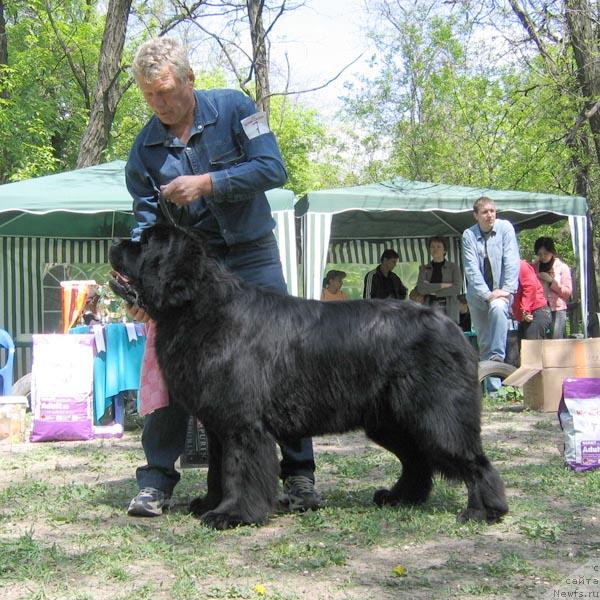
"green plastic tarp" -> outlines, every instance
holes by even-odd
[[[457,235],[473,224],[472,207],[475,200],[482,196],[489,196],[495,201],[499,216],[511,221],[517,228],[529,228],[551,223],[568,216],[585,216],[587,211],[586,201],[583,197],[478,188],[412,181],[401,178],[396,178],[387,182],[310,192],[296,204],[296,216],[302,216],[308,213],[322,213],[336,215],[332,221],[331,240],[348,238],[373,239],[436,235]]]
[[[129,236],[133,223],[131,208],[133,202],[125,186],[124,169],[126,163],[120,159],[108,163],[66,172],[0,185],[0,236],[20,236],[89,239],[124,237]],[[273,211],[292,210],[295,195],[290,190],[276,189],[268,192],[267,197]]]

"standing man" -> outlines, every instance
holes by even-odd
[[[393,249],[386,249],[382,254],[379,265],[373,270],[368,272],[364,280],[363,298],[377,298],[381,299],[392,298],[403,300],[406,299],[408,290],[404,285],[401,280],[393,271],[398,262],[399,256]]]
[[[287,290],[273,231],[275,224],[264,191],[285,184],[287,176],[276,140],[269,128],[265,113],[257,112],[255,104],[241,92],[223,89],[202,91],[194,90],[194,76],[186,52],[174,39],[163,37],[148,41],[139,48],[133,62],[133,74],[146,102],[154,114],[135,140],[126,165],[126,185],[133,198],[133,210],[136,222],[131,239],[138,239],[143,229],[166,220],[158,202],[161,194],[173,219],[183,227],[200,230],[207,238],[215,253],[229,269],[248,282],[286,294]],[[140,491],[129,505],[128,514],[139,516],[159,516],[169,506],[172,493],[181,476],[173,465],[184,450],[188,416],[172,397],[168,406],[158,409],[145,417],[142,439],[147,465],[137,469],[136,476]],[[292,511],[319,508],[323,503],[314,488],[314,459],[311,438],[306,438],[282,447],[281,476],[284,482],[284,498]],[[131,315],[138,320],[147,320],[147,315],[138,307],[131,307]]]
[[[509,311],[513,294],[517,291],[520,260],[518,244],[513,226],[510,222],[496,218],[496,207],[494,201],[486,197],[480,197],[473,205],[474,217],[477,223],[463,232],[463,250],[464,270],[467,283],[467,300],[473,326],[476,332],[481,360],[504,361],[508,329]],[[501,383],[495,378],[490,378],[490,387],[492,391],[499,389]]]

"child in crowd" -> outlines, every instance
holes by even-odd
[[[327,273],[323,281],[323,287],[321,297],[321,301],[347,300],[347,296],[341,289],[343,284],[343,280],[346,276],[345,272],[337,270],[329,270]]]

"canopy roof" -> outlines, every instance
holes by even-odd
[[[378,239],[435,235],[458,235],[473,224],[472,207],[475,200],[483,195],[495,200],[498,214],[512,222],[517,229],[531,228],[544,224],[549,224],[569,216],[585,216],[588,208],[584,197],[476,188],[412,181],[398,177],[386,182],[358,186],[311,192],[304,196],[296,205],[296,215],[301,216],[308,213],[328,213],[334,216],[331,225],[331,239]]]
[[[132,199],[127,190],[124,177],[125,161],[117,160],[101,165],[0,185],[0,235],[61,237],[70,238],[104,238],[129,236],[133,223]],[[267,196],[273,211],[289,210],[293,207],[294,194],[290,190],[276,189],[268,192]]]

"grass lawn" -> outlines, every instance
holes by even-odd
[[[143,462],[139,432],[128,433],[123,439],[82,442],[0,445],[0,597],[4,599],[186,600],[190,599],[357,600],[475,598],[565,598],[577,590],[591,598],[600,596],[600,548],[600,471],[580,475],[565,467],[559,450],[563,438],[555,414],[529,412],[510,396],[484,402],[483,434],[486,451],[506,482],[510,513],[498,525],[458,524],[455,517],[466,502],[466,487],[437,479],[430,501],[423,508],[379,509],[370,502],[375,488],[389,485],[398,475],[398,464],[393,457],[356,433],[315,439],[318,485],[328,505],[319,512],[274,515],[265,527],[218,532],[206,528],[185,512],[188,501],[205,490],[205,469],[185,470],[175,495],[176,507],[159,519],[133,519],[124,514],[129,500],[136,492],[134,469]]]

